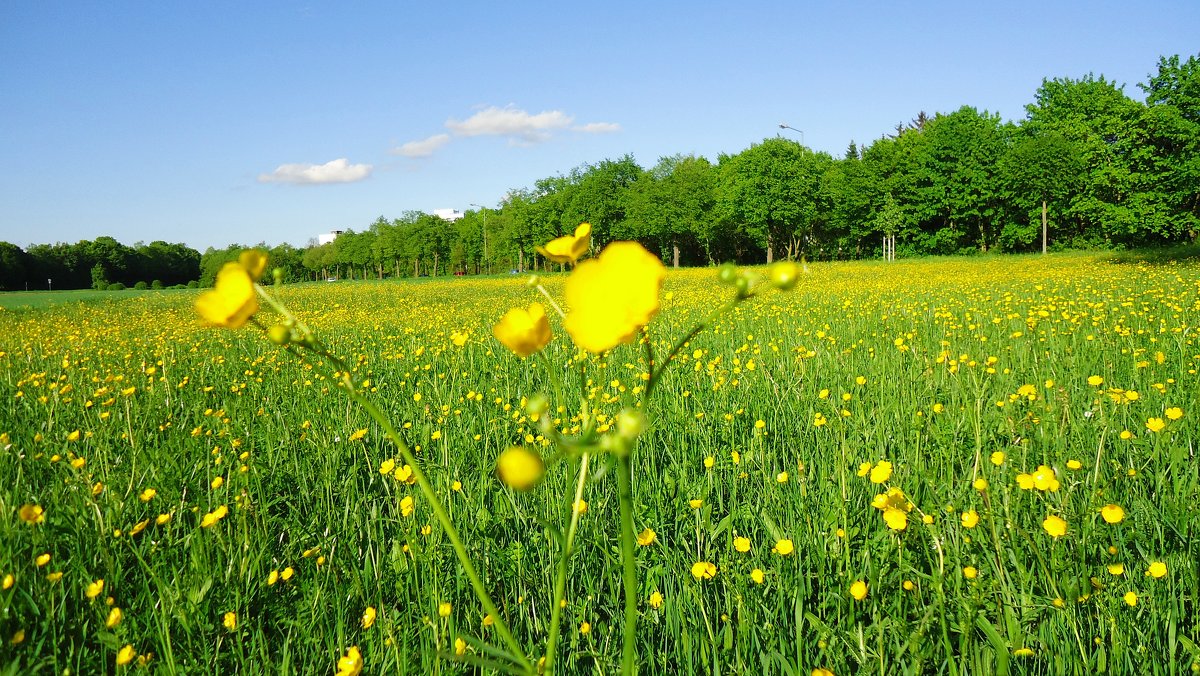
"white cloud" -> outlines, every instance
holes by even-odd
[[[569,127],[574,118],[559,110],[545,111],[534,114],[512,107],[499,108],[492,106],[479,111],[464,121],[449,119],[445,125],[451,132],[458,136],[505,136],[511,139],[527,143],[536,143],[548,139],[554,131]]]
[[[592,133],[596,134],[603,133],[613,133],[621,131],[621,127],[619,123],[599,122],[594,122],[585,124],[580,126],[574,127],[574,130],[585,133]]]
[[[373,169],[371,164],[350,164],[347,158],[339,158],[321,165],[301,163],[279,165],[272,173],[259,175],[258,181],[264,183],[283,183],[303,185],[356,182],[367,178]]]
[[[451,138],[449,134],[443,133],[434,135],[422,140],[412,141],[403,144],[398,148],[394,149],[391,153],[412,158],[418,158],[429,157],[435,151],[449,142]]]

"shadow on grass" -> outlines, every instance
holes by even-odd
[[[1105,258],[1107,262],[1118,264],[1140,264],[1163,265],[1181,262],[1193,262],[1200,261],[1200,245],[1177,245],[1155,248],[1149,248],[1115,252]]]

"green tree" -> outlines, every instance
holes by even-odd
[[[756,245],[765,251],[767,263],[773,262],[776,250],[786,250],[789,255],[797,252],[811,231],[817,213],[817,194],[821,172],[819,164],[811,150],[793,141],[781,138],[769,138],[735,155],[721,155],[718,166],[717,207],[719,214],[747,234]]]
[[[1149,77],[1148,82],[1138,86],[1145,91],[1148,108],[1145,115],[1146,149],[1142,171],[1143,189],[1159,191],[1170,214],[1172,232],[1162,233],[1169,237],[1177,233],[1185,233],[1194,243],[1200,236],[1200,56],[1190,56],[1185,62],[1177,55],[1159,60],[1157,73]]]
[[[1019,219],[1004,225],[1000,235],[1001,245],[1010,250],[1027,248],[1037,240],[1040,230],[1043,253],[1047,252],[1050,210],[1060,211],[1067,200],[1078,191],[1083,178],[1083,168],[1079,150],[1071,140],[1056,131],[1038,133],[1023,129],[999,161],[999,171],[1007,202]],[[1035,214],[1040,214],[1040,219],[1035,220]]]

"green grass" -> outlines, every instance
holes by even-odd
[[[691,341],[645,408],[652,423],[634,454],[635,530],[654,529],[657,542],[638,549],[639,656],[645,673],[938,673],[1186,673],[1200,657],[1197,418],[1197,265],[1193,260],[1115,263],[1100,253],[1041,257],[942,259],[916,262],[812,264],[796,290],[753,298]],[[21,673],[112,673],[118,649],[128,644],[163,672],[329,672],[351,644],[361,648],[368,673],[471,672],[453,657],[456,635],[499,646],[427,505],[404,517],[399,501],[416,490],[376,470],[396,453],[379,430],[320,374],[248,328],[233,332],[197,326],[189,294],[113,292],[13,313],[0,333],[0,429],[12,446],[0,455],[0,576],[12,572],[16,584],[0,593],[0,662]],[[525,413],[525,397],[551,395],[551,424],[571,435],[582,404],[607,417],[639,401],[646,355],[634,345],[566,366],[577,353],[558,323],[545,358],[516,359],[490,335],[506,308],[538,300],[523,278],[303,285],[283,288],[279,297],[350,363],[417,452],[507,621],[530,655],[537,656],[548,631],[556,536],[569,515],[578,461],[555,462],[539,489],[524,495],[505,488],[492,474],[496,456],[513,443],[541,447],[539,426]],[[615,472],[604,457],[595,460],[568,583],[557,665],[565,673],[612,673],[619,670],[622,606]],[[672,273],[650,338],[657,356],[729,293],[711,270]],[[871,500],[891,486],[915,505],[904,531],[890,530]],[[103,598],[87,600],[84,589],[99,577],[126,619],[110,630]],[[1058,491],[1022,490],[1016,476],[1052,467]],[[859,464],[884,460],[895,468],[883,485],[858,476]],[[46,522],[31,527],[16,516],[25,503],[45,507]],[[1041,526],[1051,513],[1067,520],[1067,535],[1054,539]],[[1098,510],[1109,502],[1124,507],[1125,521],[1107,525]],[[715,578],[699,582],[689,571],[698,560],[718,566]],[[229,514],[209,529],[199,523],[221,504]],[[789,557],[771,552],[783,537],[796,545]],[[367,605],[379,611],[373,628],[360,627]],[[860,602],[848,593],[858,579],[870,589]],[[1167,564],[1162,579],[1145,575],[1154,560]],[[295,576],[268,584],[270,573],[290,567]],[[550,293],[561,297],[562,276],[549,276]],[[470,331],[466,345],[453,345],[451,331]],[[238,614],[235,632],[221,625],[226,612]],[[981,518],[969,529],[960,516],[971,509]],[[736,535],[750,539],[750,552],[735,551]],[[657,610],[645,601],[657,590],[665,600]],[[1146,427],[1151,417],[1167,421],[1157,434]]]

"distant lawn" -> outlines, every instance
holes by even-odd
[[[40,291],[0,292],[0,307],[7,310],[30,309],[40,309],[68,303],[76,303],[91,304],[143,296],[149,294],[177,293],[184,290],[137,290],[129,289],[118,291],[101,291],[86,289],[86,290]]]

